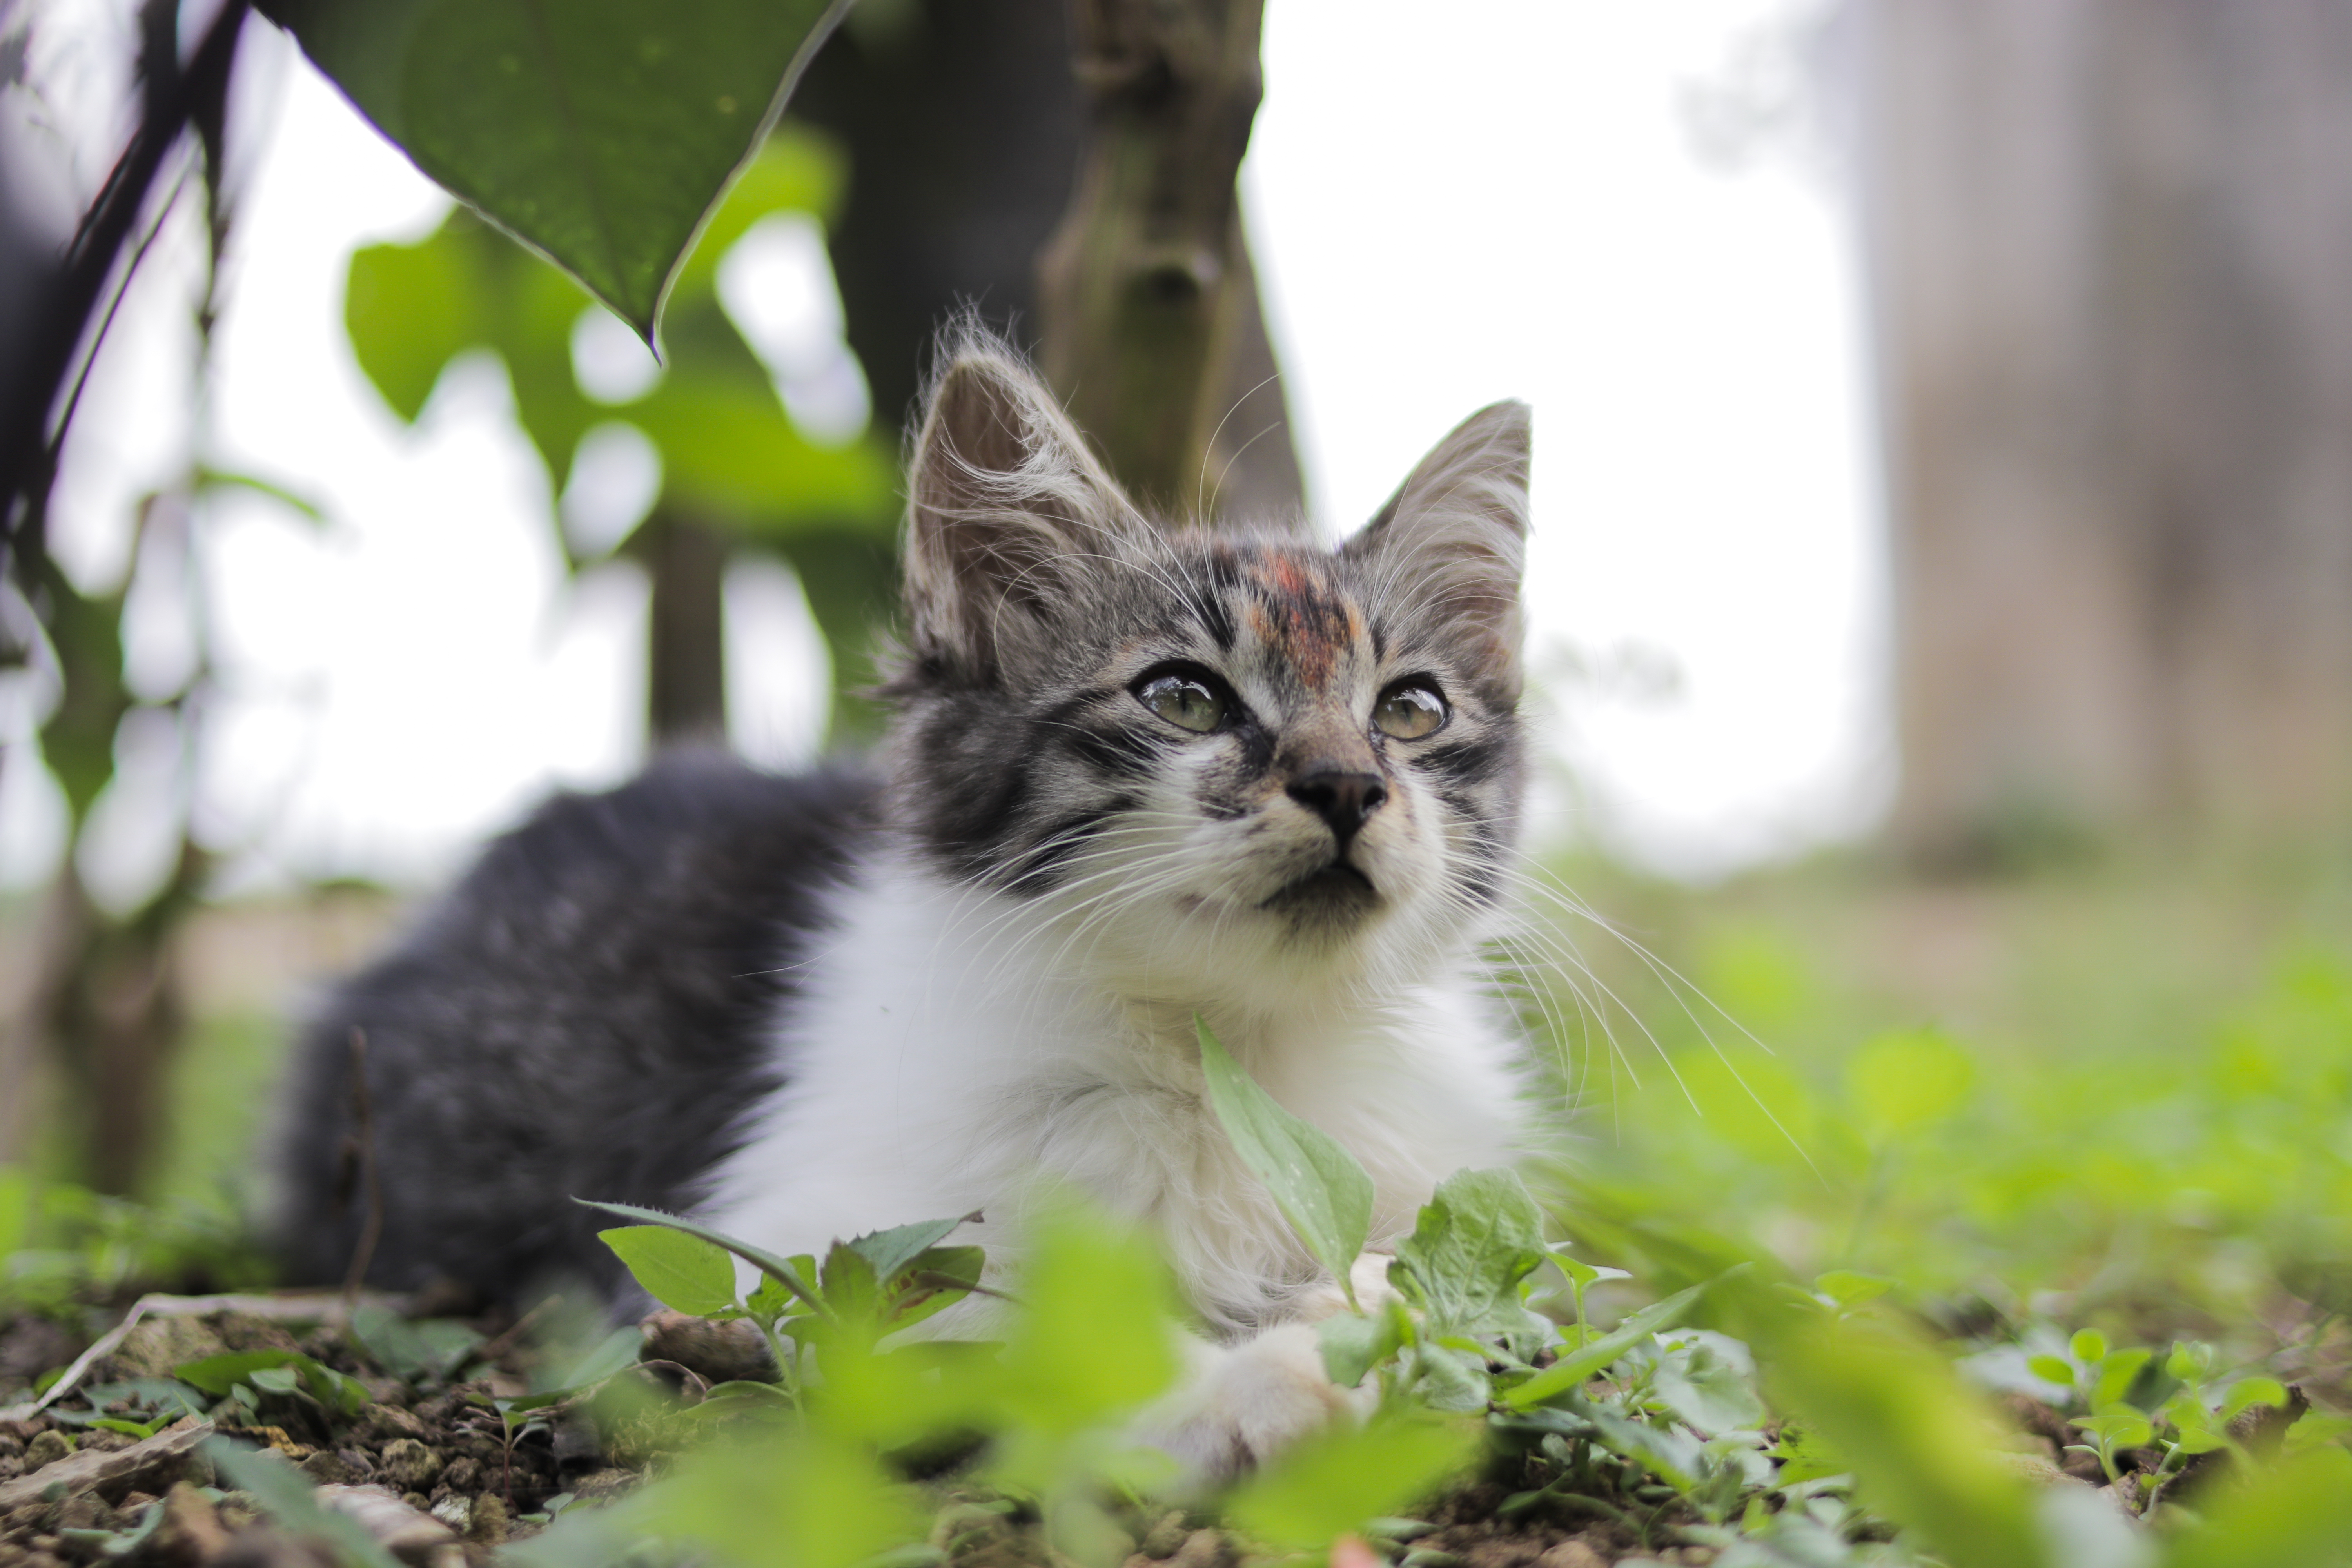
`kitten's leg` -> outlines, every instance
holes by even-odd
[[[1378,1401],[1378,1384],[1370,1378],[1357,1390],[1332,1383],[1324,1367],[1315,1324],[1346,1309],[1346,1299],[1335,1284],[1315,1290],[1300,1302],[1302,1320],[1268,1328],[1251,1339],[1231,1346],[1195,1342],[1187,1348],[1190,1366],[1180,1390],[1142,1419],[1137,1436],[1173,1456],[1194,1479],[1218,1482],[1243,1473],[1337,1420],[1362,1421]],[[1396,1297],[1386,1279],[1388,1255],[1366,1252],[1349,1269],[1358,1301],[1367,1309]]]

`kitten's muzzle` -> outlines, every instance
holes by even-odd
[[[1289,796],[1325,821],[1336,837],[1339,857],[1343,859],[1350,841],[1373,811],[1389,798],[1386,784],[1378,773],[1327,768],[1307,771],[1286,786]]]

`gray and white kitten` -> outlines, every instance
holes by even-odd
[[[610,795],[559,797],[503,839],[396,951],[336,993],[301,1047],[282,1124],[278,1233],[294,1274],[335,1279],[352,1259],[365,1206],[338,1189],[354,1139],[349,1038],[363,1032],[383,1212],[371,1279],[411,1288],[437,1274],[503,1296],[564,1271],[619,1283],[577,1194],[682,1209],[776,1252],[821,1251],[835,1237],[979,1209],[992,1259],[1017,1268],[1024,1202],[1048,1178],[1153,1227],[1213,1344],[1164,1426],[1167,1444],[1206,1469],[1230,1469],[1320,1420],[1338,1405],[1301,1322],[1338,1299],[1206,1108],[1192,1022],[1201,1014],[1262,1086],[1353,1151],[1376,1181],[1375,1248],[1406,1232],[1438,1179],[1509,1158],[1520,1123],[1512,1050],[1475,976],[1476,947],[1496,925],[1523,784],[1519,582],[1527,510],[1528,412],[1507,402],[1475,414],[1424,458],[1371,523],[1335,550],[1288,526],[1209,531],[1160,526],[1124,497],[1034,374],[994,342],[965,337],[935,383],[913,455],[905,548],[908,636],[885,688],[897,705],[877,784],[847,773],[774,779],[712,756],[671,757]]]

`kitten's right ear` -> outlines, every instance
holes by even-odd
[[[1143,528],[1142,521],[1043,384],[1017,359],[991,342],[967,340],[932,389],[910,467],[909,511],[905,552],[906,593],[917,657],[984,684],[1011,658],[1044,639],[1078,580],[1124,537]]]
[[[1342,554],[1373,563],[1392,603],[1415,606],[1423,614],[1485,640],[1486,663],[1500,672],[1515,672],[1522,637],[1520,587],[1528,528],[1531,438],[1529,409],[1522,403],[1505,401],[1478,411],[1448,434],[1420,463],[1369,525],[1342,546]]]

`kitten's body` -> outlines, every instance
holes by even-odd
[[[888,689],[898,704],[877,795],[850,780],[771,781],[715,759],[669,762],[612,796],[560,800],[501,845],[405,949],[341,993],[301,1055],[286,1146],[282,1233],[299,1272],[332,1279],[351,1257],[362,1215],[331,1203],[337,1152],[350,1144],[348,1037],[364,1033],[386,1211],[373,1278],[408,1286],[436,1271],[502,1294],[555,1268],[613,1277],[573,1194],[688,1208],[775,1252],[820,1251],[835,1236],[979,1209],[992,1259],[1017,1260],[1023,1205],[1044,1184],[1071,1185],[1157,1229],[1205,1327],[1234,1338],[1298,1315],[1319,1277],[1204,1105],[1192,1020],[1202,1015],[1262,1085],[1350,1148],[1376,1179],[1375,1245],[1400,1234],[1444,1173],[1510,1156],[1517,1121],[1507,1050],[1470,973],[1496,913],[1520,792],[1517,578],[1525,506],[1526,411],[1502,404],[1469,420],[1424,461],[1372,525],[1336,551],[1288,531],[1192,533],[1155,527],[1117,491],[1040,386],[992,344],[966,342],[937,388],[914,460],[907,553],[910,640]],[[1302,1331],[1273,1327],[1202,1380],[1284,1394],[1207,1401],[1178,1451],[1223,1468],[1297,1430],[1331,1404]]]

